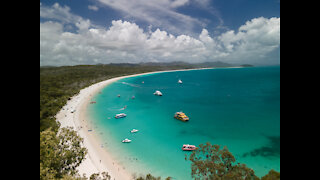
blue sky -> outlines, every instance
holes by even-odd
[[[119,62],[129,62],[133,63],[144,62],[159,62],[184,61],[192,63],[208,61],[221,61],[238,64],[245,63],[258,64],[256,65],[280,64],[280,0],[145,0],[60,0],[56,1],[50,0],[40,0],[40,65],[65,65],[88,64]]]

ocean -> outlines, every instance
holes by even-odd
[[[101,147],[106,148],[125,169],[134,172],[136,176],[143,175],[150,173],[155,176],[160,176],[164,179],[169,176],[173,178],[186,180],[191,179],[191,162],[185,160],[185,156],[192,153],[180,150],[183,144],[199,145],[207,142],[227,147],[239,163],[243,163],[254,170],[257,176],[263,176],[273,169],[280,172],[280,66],[271,66],[269,67],[232,68],[225,68],[198,70],[157,73],[121,79],[107,86],[92,99],[97,104],[90,104],[87,110],[91,120],[92,128],[102,141]],[[173,118],[176,111],[182,111],[190,118],[189,122],[183,122]],[[126,113],[127,117],[119,119],[113,117],[119,113]],[[157,90],[161,91],[164,96],[156,96],[152,94]],[[132,143],[121,143],[124,138],[132,139]],[[137,133],[131,134],[131,129],[139,129]],[[181,84],[177,83],[180,78],[184,82]]]

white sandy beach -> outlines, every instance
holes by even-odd
[[[105,149],[100,146],[101,144],[99,140],[96,136],[93,131],[87,131],[91,129],[87,117],[86,113],[86,109],[90,102],[92,97],[97,93],[103,88],[109,84],[118,80],[130,76],[124,76],[122,77],[114,78],[90,86],[86,88],[81,90],[76,96],[72,97],[56,116],[57,121],[61,123],[61,127],[73,127],[84,140],[84,146],[88,149],[88,153],[85,160],[81,164],[77,169],[80,175],[86,174],[89,178],[91,174],[96,173],[108,172],[112,179],[119,180],[127,180],[132,179],[130,174],[123,169],[112,157]],[[76,112],[71,113],[74,109]]]
[[[146,73],[132,75],[119,77],[110,79],[90,86],[86,88],[81,90],[78,94],[71,98],[67,103],[60,111],[56,116],[57,121],[61,123],[61,127],[73,127],[84,140],[84,146],[88,149],[88,153],[85,160],[82,163],[77,169],[80,175],[86,174],[89,178],[91,174],[96,173],[108,172],[111,176],[113,180],[127,180],[132,179],[132,172],[128,172],[120,165],[116,162],[109,152],[108,152],[100,145],[102,144],[93,131],[87,131],[90,129],[90,125],[88,122],[88,117],[86,114],[86,109],[90,102],[93,96],[98,93],[101,89],[114,82],[124,78],[155,73],[166,72],[196,70],[194,69],[185,69],[181,70],[162,71]],[[203,69],[213,69],[211,68],[200,68]]]

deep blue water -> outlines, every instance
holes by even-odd
[[[109,85],[93,98],[98,103],[90,105],[88,112],[91,117],[94,130],[103,140],[103,147],[110,151],[123,166],[138,175],[148,173],[165,178],[170,176],[176,179],[191,179],[191,161],[185,161],[185,154],[191,154],[181,150],[182,144],[192,144],[197,145],[208,142],[228,147],[229,151],[236,157],[237,162],[244,163],[255,171],[257,176],[264,176],[271,168],[280,171],[280,67],[229,68],[159,73],[123,79]],[[182,111],[190,118],[190,122],[182,122],[173,118],[175,112]],[[114,119],[115,114],[125,112],[127,117],[120,119]],[[152,94],[159,89],[163,94],[162,98]],[[120,142],[125,138],[133,140],[129,145]],[[129,131],[134,128],[139,129],[138,133],[132,135]],[[182,80],[184,84],[177,84],[178,79]],[[120,109],[127,106],[125,110]],[[135,99],[130,98],[135,95]],[[122,96],[117,97],[118,93]]]

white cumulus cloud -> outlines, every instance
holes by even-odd
[[[40,16],[49,20],[40,23],[40,65],[66,65],[127,62],[134,63],[155,61],[158,62],[183,61],[193,63],[209,61],[221,61],[229,63],[240,63],[265,64],[278,62],[280,58],[274,59],[272,53],[278,49],[280,45],[280,18],[255,18],[247,22],[236,30],[230,30],[223,33],[218,36],[211,36],[209,31],[205,28],[197,37],[193,37],[183,34],[177,35],[173,35],[164,30],[158,29],[146,32],[136,24],[131,22],[120,20],[114,20],[110,27],[99,27],[91,24],[90,20],[82,18],[71,13],[69,7],[62,7],[56,4],[52,7],[48,7],[42,6]],[[77,29],[73,32],[66,32],[66,25],[72,23]],[[66,19],[60,19],[65,15]],[[188,1],[179,1],[181,3]]]

